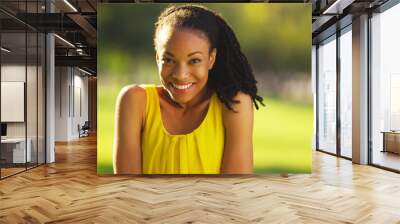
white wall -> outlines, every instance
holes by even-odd
[[[43,113],[44,105],[44,88],[42,68],[41,66],[37,67],[29,64],[26,68],[25,64],[18,64],[3,64],[1,67],[1,82],[24,82],[26,85],[26,107],[25,105],[25,101],[20,109],[23,117],[26,111],[26,120],[19,122],[7,122],[7,137],[12,138],[24,138],[26,135],[30,143],[29,147],[31,150],[31,155],[33,159],[31,161],[36,162],[37,158],[39,163],[44,163],[44,144],[45,146],[44,137],[44,111]],[[9,110],[13,110],[13,108],[7,107],[1,107],[2,112],[9,112],[13,113],[13,111],[6,111]],[[2,95],[2,98],[7,98],[7,95]],[[20,90],[22,95],[24,94],[24,90]]]
[[[68,141],[68,115],[69,117],[68,110],[69,106],[68,102],[69,98],[68,94],[68,90],[70,79],[67,67],[56,67],[55,70],[55,141]]]
[[[25,75],[26,77],[25,65],[11,64],[5,64],[1,66],[1,81],[8,82],[12,82],[16,81],[21,82],[25,82],[26,84]],[[10,137],[25,137],[25,122],[7,122],[7,136]],[[28,89],[27,97],[36,97],[36,89]],[[30,66],[27,67],[28,74],[32,73],[34,69],[36,73],[36,67]],[[34,115],[29,113],[28,114],[28,121],[30,121],[34,120],[34,118],[29,116]],[[1,108],[1,110],[7,110],[7,108]],[[33,100],[27,99],[29,103]],[[27,126],[31,127],[32,125]],[[28,90],[32,90],[32,92],[30,91]],[[36,83],[33,84],[36,85]]]
[[[55,110],[56,128],[55,141],[67,141],[79,138],[78,127],[78,123],[81,127],[88,118],[88,78],[81,72],[75,68],[69,67],[56,67],[56,75]]]
[[[1,77],[2,81],[21,81],[25,82],[25,64],[21,65],[16,64],[12,65],[7,65],[7,64],[1,66]]]

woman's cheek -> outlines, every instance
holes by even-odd
[[[167,79],[168,78],[168,74],[170,74],[170,69],[165,67],[161,70],[161,75],[163,79]]]

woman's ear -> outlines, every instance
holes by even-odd
[[[210,70],[212,69],[215,62],[217,53],[217,49],[215,48],[213,48],[210,54],[209,66],[209,70]]]

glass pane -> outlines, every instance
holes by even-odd
[[[400,95],[400,64],[398,61],[398,52],[400,52],[400,46],[399,42],[400,36],[397,27],[400,20],[400,4],[399,4],[382,13],[374,15],[371,20],[372,30],[372,61],[372,122],[372,163],[393,169],[400,170],[400,107],[399,103]]]
[[[45,35],[39,32],[38,58],[39,61],[38,66],[38,163],[41,164],[45,163],[45,55],[46,57],[45,50]]]
[[[31,160],[28,164],[28,167],[33,167],[38,165],[38,72],[39,74],[38,65],[39,61],[38,52],[39,39],[36,30],[28,30],[27,39],[28,37],[28,46],[27,81],[27,125],[28,137],[27,141],[31,143]],[[41,11],[40,8],[41,7],[38,1],[27,2],[27,7],[26,11],[29,13],[37,13]],[[34,21],[37,17],[32,17],[31,20],[34,23],[38,23],[38,20]]]
[[[27,141],[31,152],[30,155],[30,159],[27,165],[28,167],[32,167],[37,165],[37,160],[38,155],[37,150],[38,150],[37,143],[37,134],[38,130],[37,117],[38,113],[37,109],[37,92],[37,81],[38,77],[37,76],[38,70],[37,66],[38,60],[37,53],[38,55],[37,42],[38,40],[36,32],[31,32],[27,33],[28,43],[27,59],[27,93],[26,97],[27,105]]]
[[[352,156],[352,34],[351,30],[341,35],[340,40],[340,70],[341,68],[340,77],[340,109],[341,131],[341,148],[341,155],[351,158]]]
[[[1,24],[1,40],[2,48],[1,52],[2,56],[1,65],[2,103],[1,110],[3,117],[1,118],[2,124],[2,142],[0,150],[0,159],[1,177],[7,176],[34,166],[45,161],[44,132],[45,134],[45,78],[44,74],[45,54],[45,38],[44,34],[38,34],[36,30],[28,27],[28,31],[24,23],[14,20],[7,15],[0,12],[0,20],[7,20]],[[45,0],[39,1],[1,1],[0,6],[5,9],[15,14],[28,13],[45,13]],[[34,22],[33,19],[27,18]]]
[[[316,140],[317,132],[316,134],[317,128],[316,123],[317,117],[317,104],[316,93],[317,89],[316,84],[316,77],[317,73],[316,70],[317,66],[317,62],[316,60],[317,56],[316,49],[317,49],[315,45],[312,45],[312,53],[311,76],[311,82],[313,97],[313,130],[312,149],[315,150],[316,150]]]
[[[25,32],[16,33],[8,32],[7,33],[3,32],[1,35],[1,43],[3,50],[1,50],[2,57],[1,66],[1,121],[3,128],[2,138],[1,142],[2,176],[3,177],[25,170],[26,161],[30,160],[31,151],[29,147],[26,143],[25,101],[26,81],[26,37]]]
[[[319,117],[318,124],[318,148],[321,150],[336,154],[336,44],[335,35],[326,42],[321,44],[318,49],[318,101],[319,105],[318,112]]]

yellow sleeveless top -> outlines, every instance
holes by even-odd
[[[142,132],[142,170],[143,174],[219,174],[222,160],[224,145],[224,130],[222,116],[222,105],[215,93],[212,96],[208,107],[208,111],[205,117],[201,123],[195,130],[190,133],[173,135],[168,133],[163,124],[161,114],[159,97],[155,85],[145,85],[146,97],[146,112],[144,128]]]

